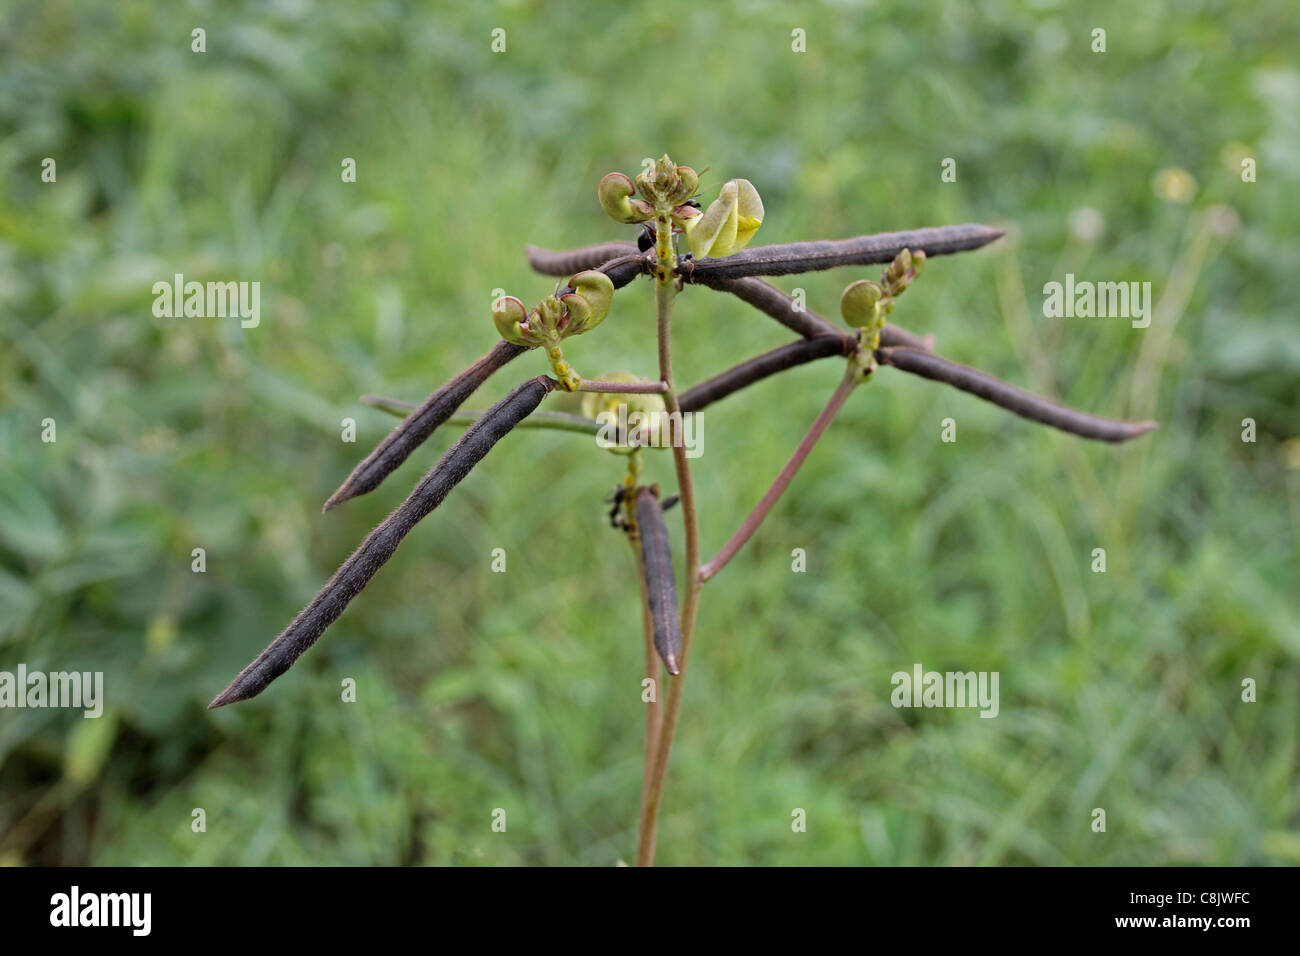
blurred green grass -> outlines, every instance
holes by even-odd
[[[533,302],[554,285],[526,270],[525,243],[557,248],[624,236],[593,200],[599,176],[663,152],[708,172],[706,197],[732,175],[756,182],[769,211],[759,243],[972,221],[1008,224],[1012,234],[991,250],[934,261],[893,317],[956,358],[1099,414],[1158,418],[1163,428],[1129,447],[1098,446],[1036,428],[960,393],[886,370],[856,396],[754,541],[705,592],[660,836],[661,863],[980,864],[1294,863],[1298,860],[1296,551],[1300,453],[1296,432],[1300,83],[1292,3],[998,3],[913,5],[664,2],[596,10],[586,4],[10,3],[0,20],[0,668],[104,670],[110,714],[98,723],[56,711],[0,711],[0,862],[52,864],[611,863],[632,857],[641,762],[640,632],[630,554],[602,516],[622,463],[571,434],[513,434],[420,530],[315,650],[256,702],[209,715],[202,707],[279,630],[455,436],[440,433],[377,492],[321,517],[318,505],[393,422],[357,400],[366,391],[417,401],[491,345],[494,288]],[[696,471],[705,551],[714,551],[759,498],[840,375],[820,362],[710,409]],[[675,343],[678,382],[690,383],[789,337],[780,326],[699,288],[680,298]],[[1040,286],[1064,276],[1151,281],[1164,309],[1145,333],[1113,321],[1042,319]],[[1001,715],[892,709],[888,675],[912,666],[1001,672]],[[261,281],[263,324],[152,317],[150,285],[173,275]],[[565,352],[587,374],[654,371],[650,292],[632,286],[607,324]],[[842,285],[871,271],[783,279],[831,317]],[[1160,199],[1152,180],[1169,167],[1195,177],[1189,202]],[[482,390],[477,408],[541,366],[529,355]],[[1071,234],[1070,215],[1086,208],[1104,219],[1099,239]],[[1259,182],[1240,182],[1239,149],[1259,159]],[[648,477],[671,485],[671,462],[657,456]],[[940,419],[958,420],[958,443],[938,441]],[[1108,27],[1107,53],[1089,51],[1092,27]],[[1089,573],[1092,548],[1107,548],[1108,573]],[[339,703],[342,678],[358,680],[358,703]],[[807,549],[808,573],[790,573],[791,548]],[[958,182],[939,182],[942,158],[958,159]],[[1090,832],[1092,807],[1107,809],[1108,833]],[[45,156],[58,160],[57,185],[38,179]],[[340,420],[357,419],[357,444],[340,442]],[[1259,442],[1241,443],[1242,418],[1258,420]],[[1259,703],[1239,701],[1244,677],[1258,681]],[[207,549],[207,573],[190,572],[191,548]],[[342,158],[357,159],[357,183],[339,181]],[[207,53],[189,51],[194,26],[207,29]],[[508,552],[507,574],[488,573],[496,547]],[[57,420],[58,442],[38,441],[45,417]],[[490,53],[494,27],[507,29],[507,52]],[[793,28],[806,29],[808,53],[791,53]],[[807,833],[790,832],[794,807],[807,810]],[[490,831],[495,807],[507,809],[507,833]]]

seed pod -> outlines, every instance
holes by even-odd
[[[1026,419],[1086,438],[1117,443],[1132,439],[1159,426],[1153,421],[1134,422],[1102,418],[1062,406],[1012,385],[986,373],[951,361],[928,351],[898,347],[877,349],[876,355],[881,363],[953,386],[1006,409]]]
[[[675,676],[680,673],[680,665],[682,640],[673,566],[663,514],[655,489],[642,487],[637,490],[636,508],[646,584],[652,620],[654,645],[669,673]]]
[[[323,510],[327,511],[345,501],[373,490],[464,403],[470,395],[496,371],[526,351],[528,347],[506,341],[498,341],[491,351],[437,390],[421,405],[410,413],[403,422],[396,426],[368,456],[356,466],[350,475],[325,503]]]
[[[438,506],[450,492],[491,449],[497,441],[534,411],[551,388],[548,380],[541,376],[523,383],[476,420],[418,484],[407,499],[370,534],[293,622],[209,704],[209,709],[255,697],[284,672],[322,635],[388,560],[411,529]]]

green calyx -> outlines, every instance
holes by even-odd
[[[520,300],[512,296],[503,296],[494,303],[492,317],[499,333],[506,341],[529,348],[544,346],[552,372],[566,391],[576,391],[582,380],[564,359],[560,344],[563,339],[589,331],[603,322],[609,314],[615,289],[608,276],[596,269],[576,274],[569,282],[570,289],[562,294],[547,296],[530,313]]]
[[[765,214],[761,198],[752,183],[744,179],[733,179],[724,184],[718,198],[703,210],[693,201],[699,186],[699,175],[692,167],[677,165],[665,154],[632,180],[622,173],[611,172],[602,179],[598,188],[599,199],[607,214],[618,222],[637,223],[656,220],[661,229],[671,221],[672,232],[685,232],[695,257],[721,258],[744,248],[758,231]]]
[[[602,179],[598,187],[598,197],[603,208],[610,217],[621,223],[635,223],[647,221],[654,216],[654,206],[642,199],[633,198],[635,189],[632,181],[624,174],[617,172],[611,172]]]
[[[694,196],[699,184],[698,174],[689,166],[676,166],[666,154],[636,177],[635,182],[623,173],[612,172],[603,177],[598,187],[598,197],[603,208],[610,217],[621,223],[638,223],[653,220],[659,207],[673,210],[674,222],[700,215],[700,210],[685,204]]]
[[[924,251],[913,252],[903,248],[886,269],[879,283],[868,280],[860,280],[849,285],[842,294],[840,306],[841,314],[847,324],[857,329],[857,347],[850,359],[856,381],[861,382],[870,377],[876,366],[874,352],[878,347],[886,316],[892,312],[895,301],[912,284],[923,269],[926,259]]]
[[[923,269],[926,259],[924,251],[911,252],[907,249],[902,249],[883,273],[880,283],[867,280],[860,280],[849,285],[844,291],[841,298],[841,314],[847,324],[860,329],[877,340],[887,314],[892,313],[896,299],[913,283]]]

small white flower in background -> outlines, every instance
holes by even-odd
[[[1099,211],[1091,207],[1080,207],[1072,212],[1069,217],[1069,231],[1076,238],[1085,242],[1094,242],[1101,238],[1105,230],[1105,219]]]
[[[1179,168],[1166,168],[1158,171],[1155,175],[1153,182],[1153,189],[1157,197],[1164,201],[1180,203],[1188,203],[1194,198],[1197,186],[1196,179],[1186,170]]]

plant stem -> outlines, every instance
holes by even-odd
[[[862,379],[861,369],[851,360],[840,384],[766,494],[718,554],[700,569],[700,582],[708,580],[719,572],[751,537],[789,485],[819,439],[846,401],[853,389]]]
[[[601,422],[576,414],[554,411],[536,411],[516,427],[528,429],[548,429],[595,435],[601,431]],[[378,409],[403,418],[415,404],[391,398],[374,395],[362,395],[361,401]],[[453,426],[470,426],[486,412],[482,410],[458,410],[449,417],[445,424]]]
[[[674,439],[672,447],[685,528],[686,550],[685,586],[681,611],[682,648],[679,675],[670,680],[664,702],[658,745],[655,752],[642,813],[636,863],[641,866],[653,865],[658,814],[684,683],[700,590],[699,565],[698,517],[689,464],[684,443]],[[655,278],[658,346],[660,379],[666,383],[665,404],[672,420],[680,421],[681,410],[675,387],[671,361],[671,314],[675,293],[673,273],[677,262],[672,245],[672,225],[666,208],[656,215],[657,263]]]
[[[667,385],[661,381],[622,382],[582,379],[576,391],[612,394],[663,394],[667,389]]]

